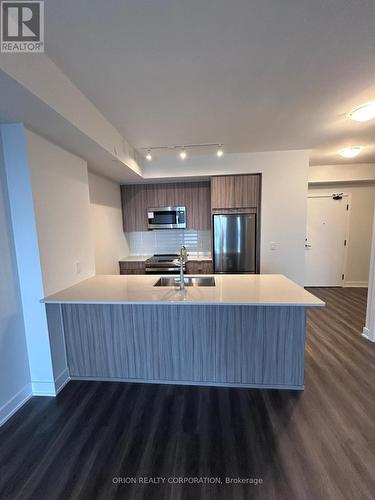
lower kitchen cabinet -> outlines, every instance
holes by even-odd
[[[213,274],[213,265],[212,261],[204,260],[200,261],[196,260],[190,260],[192,261],[187,261],[186,266],[186,270],[187,274]]]
[[[145,274],[145,262],[143,261],[120,261],[119,264],[120,270],[120,274],[123,275],[130,275]]]
[[[186,274],[213,274],[213,265],[212,261],[206,260],[199,261],[197,260],[191,260],[186,263]],[[138,275],[145,274],[145,261],[119,261],[120,275]]]

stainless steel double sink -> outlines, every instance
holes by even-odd
[[[188,287],[210,287],[215,286],[215,278],[211,276],[207,277],[184,277],[184,285]],[[160,278],[153,286],[160,287],[180,287],[180,277],[175,277],[166,276]]]

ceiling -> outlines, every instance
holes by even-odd
[[[45,4],[46,52],[53,60],[121,133],[138,149],[152,145],[223,142],[227,152],[243,152],[298,149],[311,149],[311,164],[348,162],[337,155],[337,151],[347,145],[361,145],[366,147],[356,161],[361,162],[375,162],[375,121],[359,124],[346,119],[346,113],[355,107],[375,98],[375,0],[127,0],[49,0]]]
[[[117,159],[95,141],[37,96],[30,92],[26,88],[0,69],[0,124],[15,123],[22,122],[29,129],[52,142],[85,159],[88,163],[91,170],[121,183],[128,182],[141,182],[143,178],[125,164]]]

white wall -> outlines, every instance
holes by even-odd
[[[0,269],[0,425],[13,414],[16,410],[31,394],[30,375],[21,301],[13,237],[11,225],[5,174],[0,135],[0,260],[1,264]]]
[[[374,209],[373,218],[371,245],[370,268],[369,273],[368,292],[367,301],[366,320],[365,325],[363,329],[362,336],[371,341],[371,342],[375,342],[375,211]]]
[[[38,242],[29,167],[24,130],[23,124],[12,124],[0,126],[2,143],[4,168],[6,179],[9,203],[9,209],[13,235],[24,322],[32,388],[33,394],[44,395],[56,395],[56,390],[45,306],[39,302],[44,294]]]
[[[91,217],[90,210],[87,165],[85,161],[53,144],[30,131],[26,130],[26,139],[34,205],[35,211],[44,289],[44,295],[49,295],[78,282],[95,274],[94,245],[91,230]]]
[[[32,393],[36,395],[55,395],[69,378],[62,332],[50,337],[48,330],[46,308],[40,301],[45,296],[72,285],[95,274],[94,247],[91,231],[91,226],[88,175],[86,162],[24,128],[22,124],[1,125],[4,165],[9,199],[10,213],[16,256],[30,370]],[[48,321],[61,322],[58,310],[48,317]]]
[[[331,165],[326,165],[310,166],[308,176],[309,184],[319,184],[323,183],[327,184],[334,183],[343,183],[350,182],[348,183],[360,182],[362,183],[370,181],[375,182],[375,164],[349,164]]]
[[[27,103],[35,96],[42,102],[48,105],[60,117],[67,121],[59,131],[61,137],[57,137],[54,128],[51,129],[51,122],[41,124],[37,118],[37,111],[41,109],[39,105],[34,105],[32,115],[33,125],[38,122],[47,136],[55,136],[56,141],[66,140],[71,144],[78,144],[73,140],[68,139],[70,125],[74,126],[75,130],[72,134],[76,137],[81,131],[94,144],[102,148],[114,158],[123,163],[121,166],[124,173],[129,169],[132,174],[130,178],[137,178],[142,172],[142,159],[118,131],[99,111],[93,104],[45,53],[30,58],[28,54],[19,54],[15,59],[12,54],[1,54],[0,69],[28,90]],[[97,154],[100,154],[103,162],[102,152],[96,148]],[[26,114],[21,113],[22,120]],[[78,145],[79,151],[83,150]],[[101,161],[95,162],[100,165]],[[90,148],[90,152],[95,150]],[[112,169],[110,164],[108,168]]]
[[[352,201],[350,215],[347,267],[346,272],[346,286],[366,286],[368,282],[374,205],[375,201],[375,164],[349,164],[310,166],[308,175],[309,183],[309,193],[321,193],[344,192],[352,195]]]
[[[173,157],[150,163],[145,167],[144,175],[149,178],[167,177],[176,178],[183,176],[190,176],[195,177],[221,174],[262,173],[261,247],[261,273],[280,273],[284,274],[300,284],[304,283],[305,250],[304,245],[306,225],[308,162],[308,151],[283,151],[279,152],[249,153],[243,154],[226,154],[219,159],[213,155],[191,157],[182,163]],[[275,250],[271,250],[271,242],[275,242]]]
[[[373,217],[375,198],[375,183],[373,184],[333,184],[328,187],[323,185],[318,187],[309,187],[309,194],[322,193],[344,192],[351,195],[351,201],[349,225],[349,235],[346,274],[346,286],[366,286],[368,282],[370,258]]]
[[[121,198],[120,188],[119,184],[90,172],[89,173],[90,208],[91,224],[95,254],[95,265],[97,274],[119,274],[119,266],[118,261],[129,254],[129,249],[123,232]]]

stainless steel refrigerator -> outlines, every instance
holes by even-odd
[[[256,214],[225,214],[213,216],[214,242],[214,269],[215,273],[256,273]]]

